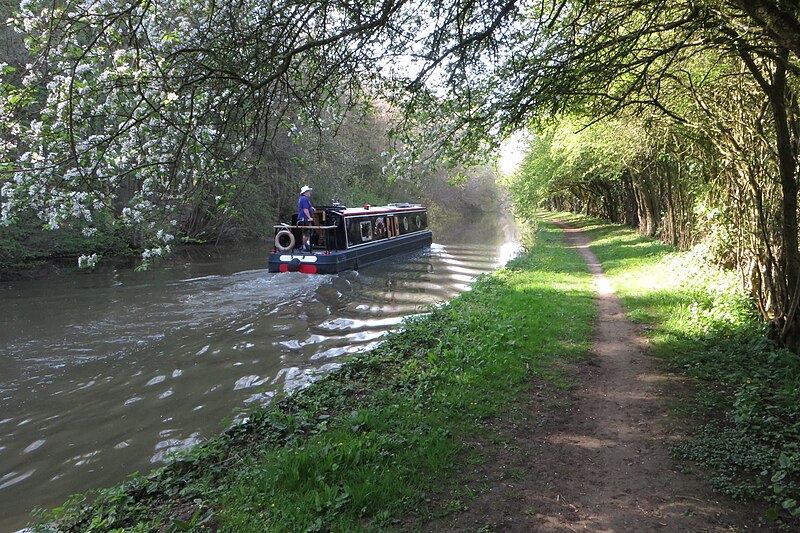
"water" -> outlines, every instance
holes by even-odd
[[[268,402],[277,391],[295,389],[338,366],[341,356],[373,348],[387,331],[399,325],[405,316],[421,312],[426,305],[450,299],[467,289],[475,276],[504,264],[517,250],[511,228],[494,220],[482,220],[467,227],[435,228],[432,248],[377,263],[359,271],[335,275],[271,274],[266,271],[266,248],[197,251],[146,273],[111,268],[95,273],[78,272],[45,279],[0,284],[0,531],[14,531],[26,525],[31,508],[59,506],[71,494],[118,483],[133,471],[146,472],[160,465],[168,454],[219,433],[246,413],[248,407]]]

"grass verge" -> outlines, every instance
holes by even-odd
[[[578,360],[588,353],[595,309],[593,283],[577,251],[563,247],[561,233],[545,222],[528,254],[492,275],[479,278],[472,290],[422,316],[405,321],[404,330],[390,335],[378,349],[351,359],[338,371],[303,390],[252,413],[246,422],[196,447],[163,468],[148,475],[132,477],[117,487],[71,498],[64,506],[41,514],[36,531],[353,531],[386,530],[400,517],[425,514],[424,495],[457,487],[470,451],[462,444],[469,436],[484,432],[486,420],[507,415],[535,379],[546,379],[561,387],[569,385],[558,368],[565,362]]]
[[[800,513],[800,356],[777,347],[765,337],[765,325],[759,321],[752,301],[742,290],[736,274],[708,267],[695,254],[678,252],[651,239],[641,237],[631,229],[574,216],[563,216],[571,225],[583,227],[592,239],[591,247],[621,298],[627,313],[634,320],[647,325],[652,346],[670,368],[693,378],[696,393],[694,398],[681,398],[679,415],[698,421],[691,438],[673,447],[674,456],[695,461],[710,472],[712,485],[718,490],[735,498],[768,502],[770,517],[797,526]]]

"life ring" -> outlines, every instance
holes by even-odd
[[[280,231],[276,234],[274,242],[276,249],[282,252],[286,252],[292,250],[295,246],[295,238],[291,231],[285,229]]]

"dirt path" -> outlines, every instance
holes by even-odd
[[[594,277],[598,294],[599,316],[595,332],[593,354],[587,362],[577,367],[577,389],[567,393],[544,388],[530,397],[525,411],[514,421],[496,421],[496,439],[505,443],[501,450],[480,441],[469,444],[484,449],[487,462],[474,468],[475,481],[485,489],[470,502],[450,502],[463,510],[425,528],[430,531],[635,532],[714,532],[769,531],[768,527],[757,525],[759,512],[721,498],[714,494],[698,473],[685,473],[670,456],[666,445],[673,436],[666,415],[666,402],[684,387],[668,376],[658,374],[656,362],[644,352],[645,342],[633,324],[627,320],[582,231],[564,228],[569,244],[579,249]]]

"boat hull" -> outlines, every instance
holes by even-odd
[[[432,234],[431,230],[427,230],[377,241],[344,250],[337,250],[328,252],[308,253],[286,252],[274,252],[270,254],[268,266],[269,272],[287,272],[298,271],[304,273],[330,274],[348,270],[357,270],[362,267],[402,253],[430,246],[432,242]]]

